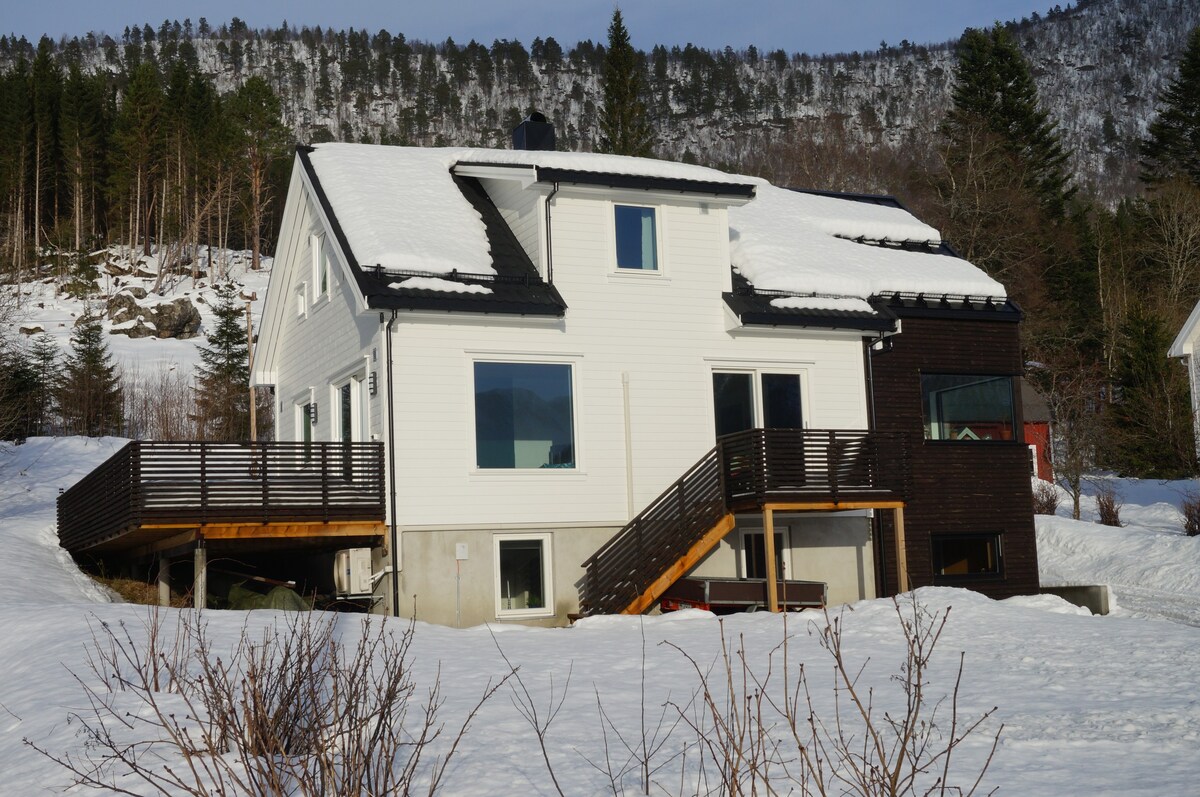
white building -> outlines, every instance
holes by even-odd
[[[324,144],[297,152],[255,357],[253,382],[275,387],[278,440],[382,441],[388,449],[390,534],[374,552],[378,609],[447,624],[503,620],[559,624],[578,610],[586,560],[712,448],[718,435],[756,427],[867,431],[872,428],[867,350],[901,328],[878,297],[893,293],[1004,297],[1003,288],[964,260],[935,253],[941,237],[893,202],[791,192],[752,178],[655,160],[572,153]],[[788,579],[825,582],[833,603],[871,597],[876,593],[874,511],[854,507],[772,513],[777,564]],[[692,575],[766,576],[763,513],[740,514],[686,564]]]

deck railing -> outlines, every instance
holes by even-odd
[[[903,499],[909,488],[909,456],[903,435],[849,430],[753,429],[724,437],[692,467],[583,564],[586,573],[581,590],[581,606],[586,614],[620,612],[662,575],[727,514],[759,508],[768,503],[835,504]]]
[[[93,547],[141,526],[154,525],[253,524],[262,523],[318,523],[384,519],[384,460],[382,443],[310,443],[268,442],[252,443],[132,441],[58,498],[58,529],[61,544],[71,552]]]

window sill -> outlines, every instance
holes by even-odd
[[[670,282],[670,277],[659,270],[622,269],[620,270],[613,270],[608,273],[608,278],[612,281],[639,281],[662,282]]]

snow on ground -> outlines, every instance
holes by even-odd
[[[193,281],[190,276],[164,278],[161,296],[151,293],[157,277],[111,276],[102,270],[95,284],[95,296],[89,300],[62,294],[54,280],[23,283],[21,300],[15,309],[11,321],[12,331],[6,338],[29,341],[33,337],[19,334],[19,328],[40,328],[57,342],[62,352],[69,352],[71,334],[76,320],[90,308],[93,312],[104,313],[106,298],[130,287],[140,287],[148,292],[146,298],[137,300],[140,305],[147,306],[180,298],[189,298],[201,315],[201,330],[197,337],[183,340],[151,337],[132,339],[125,335],[108,334],[105,338],[115,361],[120,364],[126,376],[150,377],[160,370],[184,369],[189,375],[199,361],[199,347],[206,345],[206,336],[214,321],[212,309],[217,300],[213,282],[208,276]],[[250,270],[250,251],[214,251],[212,257],[226,260],[229,277],[240,286],[243,294],[255,297],[251,303],[255,331],[260,323],[272,261],[270,257],[262,257],[260,271]],[[143,272],[153,274],[158,269],[155,258],[139,258]],[[107,259],[127,265],[129,260],[115,247],[107,251]],[[208,250],[202,246],[200,256],[201,268],[207,268]],[[107,319],[104,324],[106,333],[115,327]]]
[[[1200,628],[1153,618],[1149,609],[1096,618],[1052,596],[1026,597],[997,602],[961,589],[919,589],[917,599],[932,610],[953,609],[926,687],[935,697],[951,690],[960,650],[966,659],[959,708],[964,718],[997,707],[989,732],[1004,724],[1000,745],[985,784],[1009,795],[1060,797],[1194,795],[1200,766],[1194,753],[1200,734]],[[809,631],[824,622],[816,611],[790,616],[748,614],[719,621],[704,612],[690,611],[662,617],[592,617],[567,630],[505,626],[452,629],[417,623],[412,665],[421,690],[439,680],[446,700],[442,717],[455,727],[488,683],[506,671],[496,645],[517,665],[541,712],[565,690],[565,701],[548,733],[548,753],[565,794],[613,793],[605,777],[584,758],[603,764],[605,747],[597,704],[631,743],[637,741],[643,703],[651,730],[694,695],[698,681],[688,657],[706,669],[720,653],[722,631],[761,677],[786,631],[791,664],[802,660],[809,669],[816,710],[827,718],[833,711],[829,661]],[[24,737],[57,752],[83,753],[83,743],[69,715],[86,705],[76,675],[93,684],[85,665],[90,636],[99,623],[125,623],[139,640],[147,608],[112,603],[83,577],[54,543],[54,497],[110,454],[121,440],[43,439],[0,452],[0,678],[0,797],[60,794],[70,781],[65,773],[21,743]],[[441,793],[454,795],[553,794],[535,738],[504,691],[485,705],[460,748]],[[1090,523],[1051,518],[1038,524],[1048,566],[1059,576],[1092,583],[1105,574],[1120,575],[1146,557],[1183,558],[1190,542],[1170,528],[1132,526],[1112,533]],[[858,602],[843,612],[844,647],[853,667],[866,663],[861,683],[871,685],[878,709],[894,709],[903,698],[892,677],[904,653],[895,610],[888,600]],[[696,738],[681,724],[668,738],[654,794],[694,793],[694,784],[680,786],[695,769],[696,752],[664,762]],[[245,626],[255,635],[279,613],[205,612],[217,650],[228,649]],[[1199,568],[1179,569],[1161,580],[1179,599],[1200,607]],[[1127,519],[1165,516],[1150,490],[1125,482]],[[976,736],[955,752],[963,774],[978,766],[988,751],[987,739]],[[338,626],[352,640],[362,618],[342,615]],[[620,744],[608,729],[608,749],[615,759]],[[781,690],[778,652],[773,683]],[[1149,547],[1128,547],[1142,538],[1151,540]],[[182,615],[167,609],[168,624]]]
[[[1200,627],[1200,537],[1187,537],[1182,532],[1183,519],[1179,506],[1184,494],[1198,487],[1195,481],[1162,482],[1099,477],[1088,482],[1081,503],[1081,521],[1070,520],[1071,503],[1064,492],[1056,517],[1037,516],[1039,566],[1043,585],[1108,584],[1116,606],[1112,609],[1117,615],[1167,618]],[[1095,494],[1103,484],[1115,489],[1124,504],[1120,512],[1123,528],[1098,525]]]

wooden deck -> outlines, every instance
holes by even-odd
[[[382,535],[385,513],[383,444],[379,443],[286,443],[162,442],[132,441],[58,498],[58,531],[61,544],[71,553],[104,554],[112,552],[150,554],[184,546],[202,539],[270,547],[273,541],[290,541],[301,545],[327,542],[342,547]]]
[[[677,580],[693,569],[736,524],[737,513],[762,512],[767,527],[775,511],[809,511],[871,508],[892,509],[896,514],[901,549],[903,545],[903,509],[909,483],[909,455],[904,435],[848,430],[754,429],[720,438],[715,447],[583,564],[586,574],[581,589],[582,613],[640,613],[652,607]],[[773,535],[768,527],[765,543],[773,549]],[[768,568],[773,570],[773,551],[768,551]],[[774,573],[768,575],[768,588],[774,583]]]

